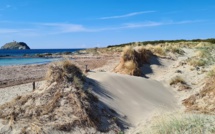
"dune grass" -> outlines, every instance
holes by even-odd
[[[84,76],[85,77],[82,72],[76,65],[72,64],[71,60],[65,59],[61,61],[54,62],[50,64],[46,74],[45,79],[48,83],[59,82],[66,81],[64,82],[73,81],[80,85],[81,82],[77,82],[80,81],[84,80]],[[78,79],[80,80],[77,80]]]
[[[169,45],[165,45],[164,50],[167,52],[171,52],[175,54],[177,53],[178,54],[183,55],[184,53],[184,51],[180,48],[183,48],[179,45],[167,44]]]
[[[152,54],[151,51],[148,50],[143,47],[144,46],[134,48],[130,46],[126,46],[123,50],[121,56],[120,63],[115,67],[113,71],[117,73],[128,74],[128,75],[141,76],[142,74],[140,68],[144,63],[148,63],[149,60]]]
[[[154,55],[161,56],[165,56],[166,54],[164,48],[160,45],[154,45],[148,44],[145,46],[143,47],[147,50],[150,50]]]
[[[195,56],[201,58],[207,58],[211,55],[210,54],[206,49],[200,49],[196,51]]]
[[[170,84],[170,85],[174,85],[179,83],[184,84],[186,84],[185,80],[180,76],[175,76],[175,77],[171,79]]]
[[[203,59],[197,58],[192,58],[188,60],[188,63],[192,66],[196,67],[201,66],[205,66],[207,63],[207,61]]]
[[[65,60],[57,62],[51,63],[48,69],[46,80],[47,84],[42,85],[40,88],[26,94],[19,96],[8,102],[0,106],[0,119],[4,121],[3,125],[0,128],[0,133],[12,133],[16,131],[18,133],[32,134],[37,133],[50,133],[52,130],[68,132],[72,131],[76,128],[78,128],[86,130],[88,128],[92,128],[96,130],[104,132],[110,130],[108,125],[114,125],[115,122],[110,122],[114,116],[113,115],[107,106],[99,102],[98,100],[99,99],[89,92],[82,84],[86,84],[83,74],[80,69],[73,64],[68,60]]]
[[[150,127],[147,129],[142,131],[142,133],[147,134],[211,134],[215,133],[215,116],[213,115],[195,114],[181,114],[175,113],[173,114],[160,116],[155,119],[151,121]]]
[[[192,111],[198,113],[211,114],[215,115],[215,83],[215,77],[213,73],[210,77],[206,78],[206,82],[204,87],[197,93],[193,95],[192,95],[186,99],[183,100],[183,104],[185,105],[186,109],[186,111]]]
[[[209,72],[208,71],[208,76],[212,78],[213,77],[215,77],[215,64]]]

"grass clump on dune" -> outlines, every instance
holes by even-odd
[[[3,121],[3,125],[0,125],[0,133],[12,133],[16,131],[18,133],[32,134],[41,133],[45,134],[48,133],[56,133],[53,131],[59,131],[70,132],[75,133],[74,130],[86,130],[92,128],[96,131],[110,131],[109,125],[113,125],[117,129],[119,129],[115,123],[110,121],[114,116],[111,112],[108,107],[102,104],[93,94],[89,93],[87,89],[84,88],[85,78],[83,74],[80,69],[73,64],[68,60],[62,60],[64,61],[55,62],[50,64],[46,77],[46,83],[41,87],[25,95],[19,96],[11,101],[4,104],[0,106],[0,121]]]
[[[197,50],[195,54],[196,57],[203,58],[208,58],[210,56],[210,52],[209,52],[205,49],[199,49],[201,50]]]
[[[215,77],[215,66],[213,66],[211,70],[208,72],[208,76],[212,78]]]
[[[206,79],[206,83],[202,90],[201,90],[197,93],[193,95],[184,100],[183,99],[183,103],[186,107],[188,112],[189,111],[190,111],[198,113],[211,114],[215,115],[215,83],[215,78],[214,74],[208,78]]]
[[[160,45],[153,45],[149,44],[145,46],[145,49],[149,50],[154,54],[158,56],[165,56],[166,54],[165,50],[163,49],[165,48]]]
[[[190,64],[192,66],[196,67],[201,66],[205,66],[207,63],[207,61],[201,58],[191,57],[193,58],[188,59],[188,64]]]
[[[144,130],[143,131],[144,134],[195,134],[202,134],[204,133],[211,134],[215,133],[215,116],[211,115],[195,114],[177,114],[173,113],[175,114],[161,116],[151,121],[150,126],[148,129]]]
[[[81,70],[69,60],[64,60],[62,61],[54,62],[50,64],[46,74],[45,79],[47,83],[60,82],[73,82],[75,86],[77,83],[79,86],[81,82],[83,84],[85,77]]]
[[[165,56],[166,54],[164,50],[164,48],[159,45],[156,45],[155,47],[154,45],[153,52],[154,53],[158,55]]]
[[[143,47],[138,47],[135,49],[130,46],[126,46],[123,50],[121,57],[120,62],[114,69],[113,71],[117,73],[127,74],[137,76],[141,76],[142,74],[140,68],[143,64],[148,62],[150,57],[153,54],[148,50],[147,50]]]
[[[165,49],[166,52],[170,52],[175,53],[182,55],[185,53],[181,48],[182,47],[172,44],[168,45],[166,45],[164,49]]]
[[[191,88],[181,76],[177,76],[173,77],[170,81],[170,85],[176,87],[177,87],[178,92],[179,91],[191,89]]]
[[[177,83],[186,84],[185,80],[180,76],[175,76],[177,77],[172,78],[170,82],[170,85],[179,84]]]

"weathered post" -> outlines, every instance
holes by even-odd
[[[85,70],[86,74],[88,72],[88,68],[87,70],[88,65],[85,65]]]
[[[32,83],[33,87],[33,92],[35,89],[35,81]]]

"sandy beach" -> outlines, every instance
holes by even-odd
[[[46,64],[37,64],[33,65],[22,65],[4,66],[0,66],[0,88],[17,85],[20,84],[31,83],[29,82],[39,81],[43,80],[47,70],[48,65]],[[91,54],[87,54],[85,55],[81,55],[63,56],[63,55],[60,57],[66,57],[71,59],[73,63],[79,67],[84,71],[87,64],[88,69],[92,70],[98,68],[103,67],[103,66],[112,62],[118,59],[118,56],[116,55],[110,55],[108,56],[104,55],[100,55],[94,56]]]

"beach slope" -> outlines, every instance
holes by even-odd
[[[96,88],[93,89],[93,91],[99,98],[103,102],[122,116],[122,120],[126,122],[131,126],[136,126],[140,122],[148,117],[152,115],[153,112],[161,111],[166,111],[173,110],[177,107],[177,103],[173,93],[168,87],[164,87],[160,82],[143,78],[119,74],[103,72],[90,72],[88,76],[89,82],[95,86]]]

